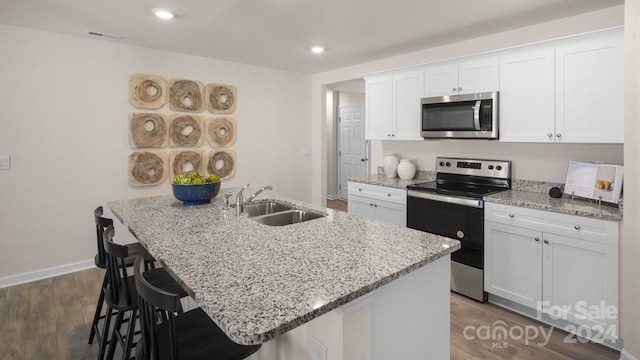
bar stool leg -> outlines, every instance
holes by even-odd
[[[91,329],[88,344],[92,344],[93,340],[98,328],[98,323],[101,317],[100,316],[102,309],[104,303],[105,291],[107,284],[107,276],[105,272],[105,274],[98,301],[96,305],[96,309],[91,327]]]

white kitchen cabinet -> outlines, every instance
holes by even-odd
[[[603,143],[623,143],[623,129],[624,125],[623,116],[623,36],[621,35],[608,39],[598,39],[556,49],[556,142]]]
[[[420,100],[423,96],[423,90],[424,76],[423,71],[409,71],[389,75],[369,77],[365,78],[366,84],[366,123],[365,127],[366,139],[371,140],[424,140],[420,135],[421,110]]]
[[[530,51],[500,57],[500,131],[499,135],[500,141],[519,142],[555,142],[555,54],[553,48]]]
[[[546,48],[519,52],[500,57],[500,141],[519,142],[576,143],[622,143],[624,122],[623,115],[623,42],[622,33],[613,31],[605,34],[598,34],[573,40],[568,39],[560,46]]]
[[[499,68],[498,57],[493,57],[463,62],[449,63],[441,65],[429,66],[425,71],[425,97],[453,95],[494,91],[498,90]]]
[[[606,317],[584,309],[618,309],[618,223],[614,222],[491,203],[485,203],[485,290],[489,293],[536,310],[541,308],[546,313],[574,324],[587,326],[595,332],[603,332],[606,338],[615,339],[617,335],[618,317]]]
[[[365,129],[366,139],[390,139],[390,136],[393,132],[393,121],[392,123],[393,110],[392,101],[393,103],[392,90],[393,85],[391,76],[374,76],[365,78],[365,101],[366,105],[365,116]]]
[[[366,184],[354,182],[349,182],[348,187],[348,209],[349,213],[363,217],[372,219],[396,225],[402,227],[406,227],[406,190],[390,187]]]

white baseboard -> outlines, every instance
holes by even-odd
[[[39,270],[32,271],[0,278],[0,288],[3,288],[26,283],[34,281],[62,275],[95,267],[94,259],[90,259],[88,260],[82,261],[48,268]]]
[[[620,360],[638,360],[638,359],[623,349],[621,352]]]
[[[327,195],[327,199],[330,200],[339,200],[340,198],[340,196],[338,195]]]

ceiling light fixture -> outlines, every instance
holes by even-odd
[[[175,16],[175,14],[169,10],[165,9],[152,9],[153,13],[159,18],[165,20],[169,20],[174,18]]]
[[[319,46],[313,46],[312,48],[311,46],[311,51],[316,54],[319,54],[324,52],[325,50],[323,47]]]

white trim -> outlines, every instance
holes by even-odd
[[[340,199],[340,195],[329,195],[328,193],[327,198],[329,200],[338,200]]]
[[[638,360],[638,359],[626,351],[626,350],[622,349],[620,355],[620,360]]]
[[[38,270],[8,276],[0,278],[0,288],[3,288],[48,278],[79,271],[95,267],[94,258],[91,259],[77,262]]]

